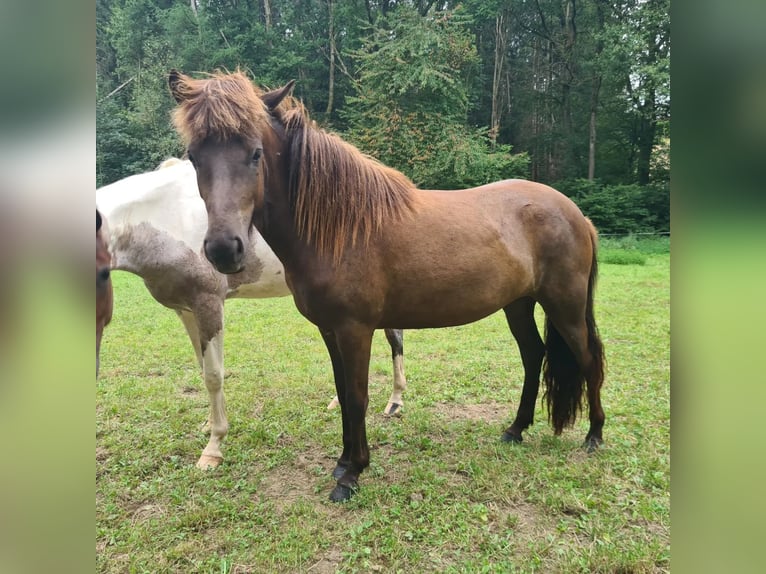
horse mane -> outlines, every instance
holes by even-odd
[[[314,245],[320,256],[331,255],[335,263],[339,262],[346,245],[355,246],[361,235],[366,246],[372,236],[387,222],[399,220],[413,208],[413,183],[403,174],[378,162],[336,136],[317,127],[302,104],[292,96],[287,96],[272,113],[284,123],[288,139],[289,199],[298,235]],[[253,84],[245,74],[239,70],[234,73],[215,72],[202,80],[179,74],[173,88],[181,101],[173,113],[174,126],[186,143],[211,137],[221,141],[234,137],[255,138],[270,128],[270,112],[261,97],[265,92]]]
[[[243,72],[238,70],[233,73],[216,72],[203,79],[196,79],[180,74],[175,89],[182,99],[173,113],[173,123],[187,146],[192,140],[200,140],[212,137],[221,141],[237,136],[244,137],[251,137],[260,133],[269,124],[269,115],[266,106],[260,97],[263,92],[258,89]]]
[[[355,246],[360,235],[365,247],[374,233],[380,230],[384,223],[399,220],[414,208],[412,192],[415,186],[406,176],[366,155],[334,134],[323,131],[310,120],[306,111],[299,107],[283,115],[288,138],[289,196],[298,235],[312,242],[320,256],[331,255],[334,262],[338,264],[347,245]]]

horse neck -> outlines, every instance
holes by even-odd
[[[263,148],[278,150],[267,156],[267,165],[265,171],[263,200],[260,206],[255,208],[253,222],[258,231],[285,268],[289,268],[295,265],[301,258],[304,247],[298,237],[292,212],[289,205],[288,180],[288,169],[284,160],[287,156],[286,141],[281,137],[284,133],[275,131],[272,135],[273,141]]]

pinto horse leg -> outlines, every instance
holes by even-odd
[[[403,331],[398,329],[385,329],[385,335],[391,347],[392,355],[394,379],[393,386],[393,391],[384,411],[384,415],[389,416],[394,416],[401,415],[401,411],[403,407],[403,400],[402,396],[407,384],[404,372],[403,359]]]
[[[196,320],[192,312],[184,310],[177,310],[176,312],[184,326],[194,349],[196,357],[201,370],[203,369],[203,357],[200,342],[200,338]]]
[[[182,323],[192,344],[200,369],[204,378],[204,365],[197,322],[193,313],[186,310],[175,310]],[[208,416],[202,426],[202,432],[209,432],[210,428],[210,421]]]
[[[519,347],[525,373],[522,393],[516,417],[512,425],[505,430],[501,438],[506,442],[520,443],[523,439],[522,432],[533,423],[534,411],[539,389],[541,367],[545,352],[545,348],[534,318],[535,301],[530,298],[523,298],[503,308],[511,331]]]
[[[337,388],[342,410],[344,435],[344,451],[339,463],[348,461],[348,465],[330,495],[330,501],[338,502],[350,499],[357,489],[359,475],[369,464],[369,450],[366,433],[366,412],[368,404],[368,384],[370,353],[374,329],[359,324],[335,330],[335,340],[342,364],[344,389]]]
[[[229,430],[225,407],[225,399],[223,389],[224,368],[223,363],[223,341],[224,337],[223,322],[223,303],[219,300],[210,300],[196,312],[197,325],[200,335],[200,341],[203,359],[203,373],[210,400],[209,423],[210,435],[208,443],[204,449],[197,463],[197,467],[203,469],[216,468],[223,460],[221,444]]]

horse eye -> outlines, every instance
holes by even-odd
[[[259,148],[257,149],[256,149],[252,157],[252,161],[255,162],[259,161],[262,155],[262,150],[263,149]]]

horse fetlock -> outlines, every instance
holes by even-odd
[[[592,435],[588,435],[585,440],[583,444],[583,448],[589,453],[595,452],[603,445],[604,441],[600,436]]]

